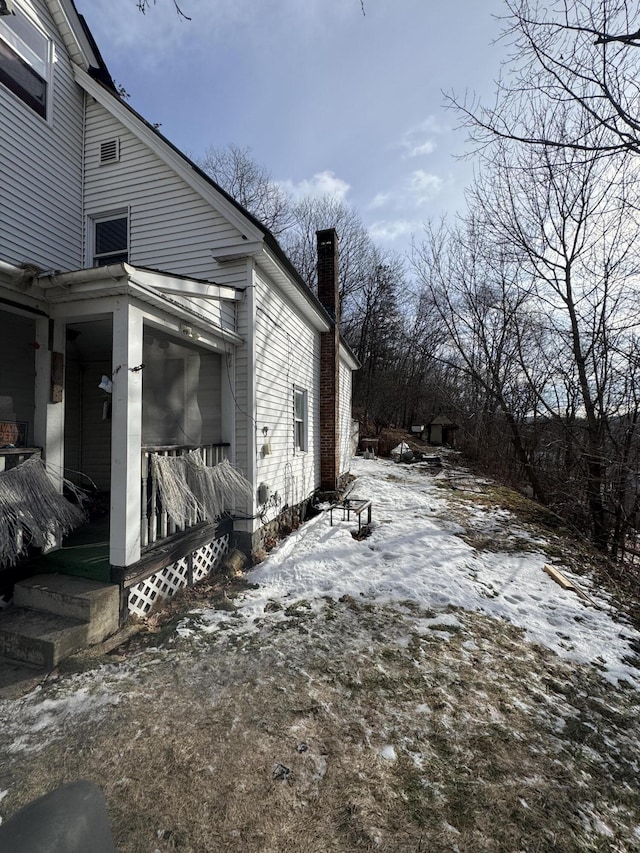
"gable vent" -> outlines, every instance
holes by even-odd
[[[119,139],[117,138],[100,143],[100,163],[102,164],[119,161],[120,157],[120,152]]]

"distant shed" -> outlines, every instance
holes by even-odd
[[[459,428],[453,421],[446,416],[441,415],[432,419],[428,425],[427,429],[428,433],[428,443],[435,446],[446,445],[455,446],[455,431]]]

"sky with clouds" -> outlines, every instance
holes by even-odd
[[[75,0],[86,19],[114,79],[129,92],[131,105],[188,155],[197,160],[209,146],[222,147],[230,143],[251,148],[254,157],[295,196],[330,191],[355,206],[375,240],[386,248],[405,251],[425,220],[462,208],[464,187],[472,176],[472,162],[456,159],[465,149],[465,132],[456,129],[457,115],[445,109],[443,91],[474,92],[490,99],[506,46],[494,43],[502,26],[494,16],[504,14],[503,0],[364,0],[364,15],[361,0],[179,0],[190,21],[177,17],[171,0],[157,0],[144,16],[136,9],[136,0]]]

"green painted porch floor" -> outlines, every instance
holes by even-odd
[[[33,564],[34,571],[46,573],[64,573],[110,583],[109,544],[109,520],[105,518],[90,522],[77,529],[64,538],[62,548],[40,557]]]

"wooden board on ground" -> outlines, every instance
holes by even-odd
[[[598,607],[597,603],[573,581],[567,577],[557,568],[546,563],[542,569],[557,583],[563,588],[573,591],[596,608]]]

